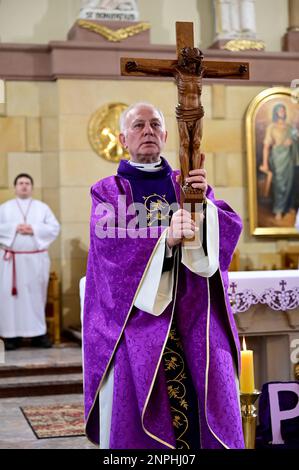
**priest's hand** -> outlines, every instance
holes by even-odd
[[[203,193],[203,196],[205,196],[207,191],[208,186],[207,179],[207,173],[204,167],[205,158],[205,154],[201,153],[201,157],[199,167],[200,168],[192,170],[189,172],[189,176],[185,179],[184,183],[188,183],[190,185],[194,188],[200,189]],[[179,174],[176,179],[176,180],[179,184],[180,178]]]
[[[192,170],[189,172],[189,176],[190,177],[186,178],[186,182],[190,184],[194,188],[200,189],[203,193],[204,197],[205,195],[207,190],[208,184],[207,186],[206,171],[205,169],[194,169],[196,170]]]
[[[167,245],[171,248],[181,243],[184,238],[193,238],[195,233],[198,229],[196,226],[194,221],[192,220],[190,212],[183,209],[180,209],[174,213],[171,222],[169,229],[167,240]]]

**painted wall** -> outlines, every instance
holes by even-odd
[[[285,33],[288,26],[288,0],[257,0],[256,5],[257,38],[265,41],[267,50],[272,51],[281,51],[281,39]]]
[[[98,180],[116,172],[117,164],[102,159],[92,150],[87,137],[88,124],[92,114],[103,104],[116,101],[130,104],[150,95],[151,101],[161,109],[165,115],[169,137],[164,154],[173,167],[177,168],[179,164],[177,156],[178,144],[177,125],[173,111],[177,100],[176,86],[171,82],[127,81],[125,86],[120,87],[118,80],[59,80],[55,82],[6,82],[6,103],[0,107],[0,204],[13,196],[13,179],[19,172],[29,172],[35,179],[35,196],[49,204],[61,222],[61,234],[50,250],[52,269],[56,271],[62,283],[63,322],[65,326],[79,323],[79,301],[78,290],[79,280],[85,273],[89,240],[90,186]],[[262,240],[250,235],[249,228],[247,167],[244,125],[246,110],[250,102],[263,88],[250,86],[209,85],[204,87],[202,100],[205,110],[203,150],[206,154],[206,166],[209,182],[214,188],[217,199],[225,199],[242,217],[244,228],[238,247],[240,251],[241,269],[262,269],[265,265],[270,269],[275,262],[279,268],[279,252],[284,246],[294,244],[298,246],[298,242],[273,239]]]
[[[65,326],[77,323],[79,318],[78,281],[85,271],[88,242],[90,200],[89,187],[98,179],[114,173],[117,165],[100,159],[92,150],[87,139],[87,127],[91,114],[102,104],[112,101],[130,103],[150,95],[153,102],[165,112],[170,137],[164,154],[175,168],[178,164],[177,157],[178,142],[177,128],[173,111],[176,101],[176,89],[172,82],[127,81],[125,86],[120,87],[118,81],[74,80],[60,80],[52,83],[6,82],[6,104],[0,104],[0,204],[13,196],[12,182],[15,175],[22,170],[33,174],[36,184],[36,196],[50,205],[62,223],[61,235],[51,248],[52,268],[59,274],[62,284],[63,319]],[[210,85],[204,87],[203,100],[205,115],[203,148],[206,153],[209,182],[215,187],[216,197],[224,199],[240,213],[244,222],[244,231],[239,244],[241,255],[241,268],[263,268],[270,253],[271,259],[287,242],[283,240],[260,240],[249,236],[247,194],[246,153],[244,134],[244,116],[249,103],[262,88],[249,86],[236,86]],[[46,43],[52,40],[63,40],[76,19],[81,0],[0,0],[0,35],[3,42]],[[139,0],[141,18],[149,20],[152,24],[152,42],[174,44],[174,21],[179,20],[195,21],[195,36],[204,48],[213,41],[212,2],[207,0],[188,0],[188,12],[182,0]],[[265,39],[269,50],[280,50],[280,39],[287,27],[287,0],[264,0],[257,2],[258,23],[258,38]],[[201,33],[199,26],[199,14],[201,18]]]

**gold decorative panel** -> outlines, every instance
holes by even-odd
[[[77,21],[77,23],[80,27],[91,31],[102,36],[107,40],[111,42],[120,42],[131,37],[141,33],[150,29],[150,24],[144,22],[132,25],[127,27],[114,30],[103,25],[98,24],[92,21],[82,20],[82,19]]]
[[[98,109],[92,116],[89,122],[88,129],[88,136],[90,144],[95,152],[101,157],[112,162],[118,162],[122,159],[129,158],[129,154],[120,144],[118,137],[120,131],[119,124],[120,115],[129,106],[123,103],[109,103]]]

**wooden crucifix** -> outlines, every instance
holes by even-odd
[[[192,203],[191,212],[194,212],[194,204],[203,201],[203,195],[201,190],[195,189],[185,181],[190,171],[201,167],[201,157],[200,148],[202,137],[202,122],[204,114],[204,110],[201,103],[202,79],[207,78],[249,79],[249,63],[239,62],[203,61],[203,54],[199,49],[194,47],[194,39],[193,22],[176,22],[177,60],[130,58],[121,58],[121,74],[128,76],[141,76],[174,77],[178,90],[178,103],[176,107],[176,115],[179,133],[179,154],[181,170],[180,182],[181,188],[181,203]]]

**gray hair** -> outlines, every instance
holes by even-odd
[[[136,102],[128,107],[125,111],[123,111],[120,117],[120,132],[125,134],[127,130],[126,121],[128,114],[133,110],[141,106],[147,106],[157,111],[158,114],[160,115],[162,124],[163,130],[165,130],[165,119],[163,114],[161,110],[157,108],[152,104],[148,102]]]

